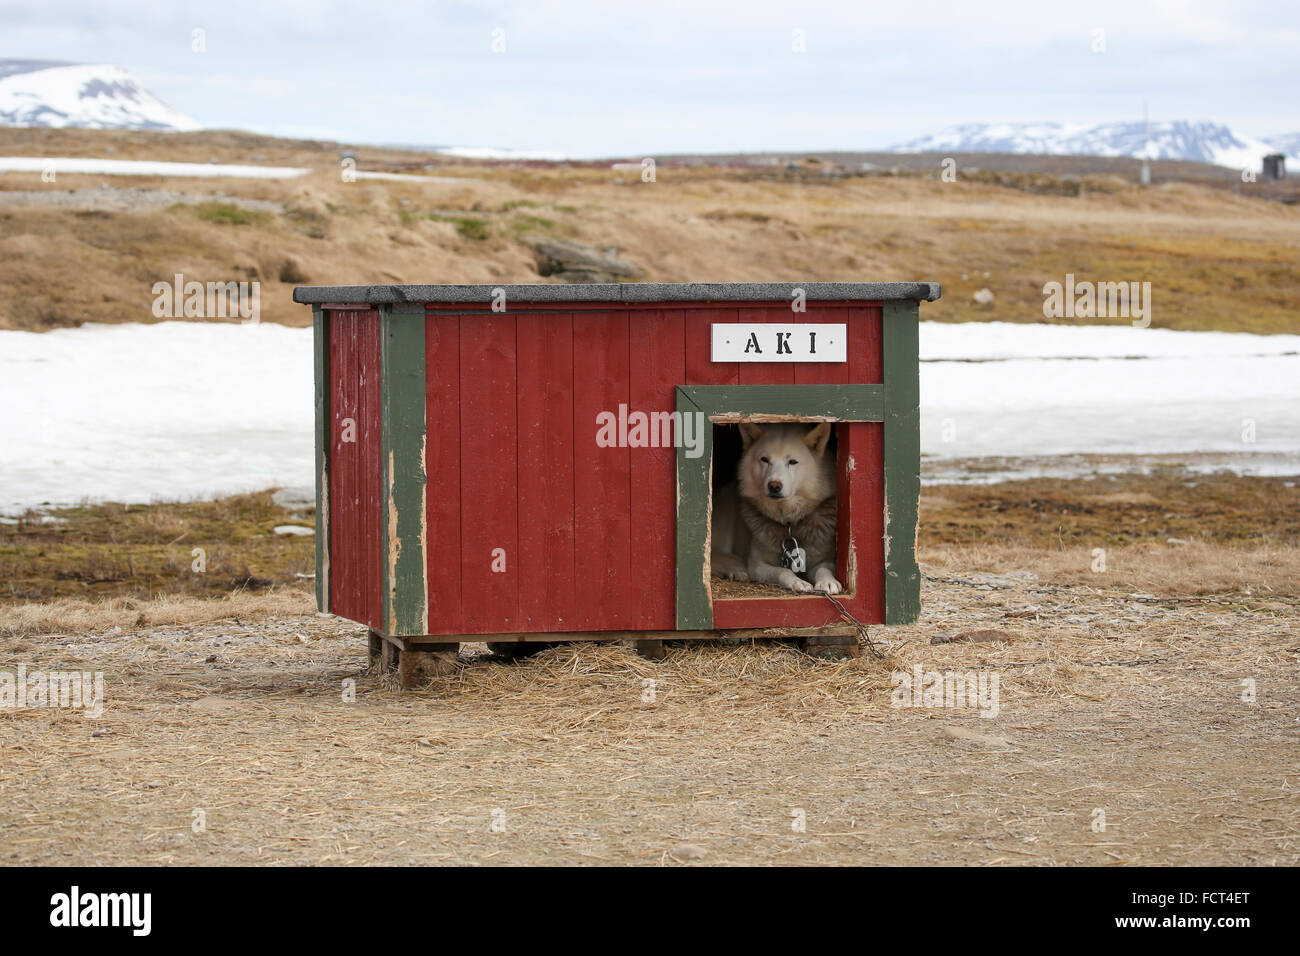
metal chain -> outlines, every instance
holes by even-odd
[[[837,609],[843,618],[854,625],[862,638],[874,656],[880,659],[885,659],[885,655],[872,640],[866,627],[851,614],[844,605],[828,592],[820,591]]]

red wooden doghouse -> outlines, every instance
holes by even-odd
[[[811,644],[857,643],[837,608],[822,595],[723,596],[709,573],[708,534],[712,487],[735,463],[721,457],[739,420],[836,422],[838,576],[847,585],[842,604],[861,623],[910,623],[919,612],[919,579],[914,554],[919,477],[917,303],[939,298],[937,283],[693,284],[302,287],[294,301],[313,305],[315,319],[318,526],[317,597],[320,609],[366,625],[391,661],[470,638],[510,648],[532,641],[632,638],[649,652],[663,639],[731,634],[801,636]],[[656,430],[707,420],[691,447]],[[600,427],[613,422],[619,442],[597,441]],[[641,412],[652,424],[638,433]]]

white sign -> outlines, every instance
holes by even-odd
[[[846,324],[720,323],[713,323],[712,328],[712,344],[711,361],[718,362],[829,362],[841,363],[846,361]]]

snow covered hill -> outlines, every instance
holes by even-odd
[[[894,147],[893,152],[984,152],[1026,154],[1115,156],[1142,157],[1147,146],[1144,125],[1141,121],[1092,125],[1045,123],[972,123],[959,125]],[[1237,132],[1225,125],[1206,122],[1170,121],[1150,123],[1150,158],[1191,160],[1234,168],[1259,168],[1262,156],[1280,150],[1293,157],[1300,145],[1292,141],[1287,149]]]
[[[150,93],[127,71],[118,66],[63,63],[54,61],[0,59],[0,125],[105,129],[112,128],[187,131],[201,129],[197,122],[167,106]]]

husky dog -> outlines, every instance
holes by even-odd
[[[835,575],[837,505],[834,461],[826,453],[832,427],[828,422],[814,425],[787,423],[764,425],[743,422],[739,426],[744,448],[738,467],[737,480],[719,488],[714,497],[711,549],[712,572],[724,578],[778,585],[796,592],[824,591],[834,595],[844,589]],[[806,553],[806,579],[781,563],[785,543],[792,536]]]

